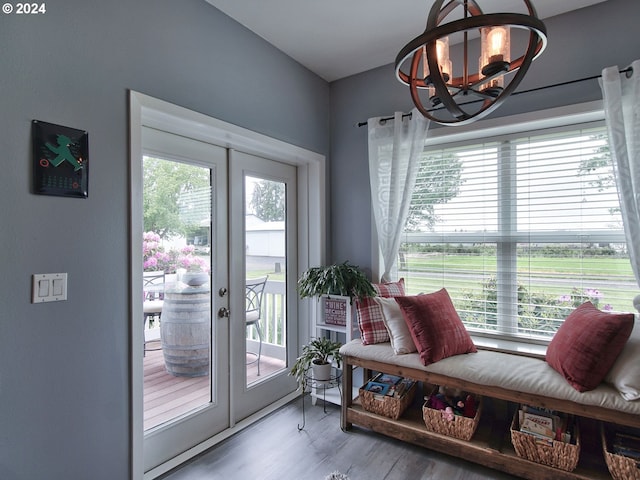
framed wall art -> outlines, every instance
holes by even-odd
[[[88,197],[89,157],[88,146],[88,132],[81,130],[49,123],[37,120],[32,120],[32,135],[34,183],[34,191],[38,194],[84,198]]]

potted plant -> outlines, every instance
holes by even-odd
[[[345,262],[344,263],[321,267],[313,267],[304,272],[298,281],[298,290],[300,298],[311,297],[324,297],[324,323],[343,326],[347,324],[347,298],[352,305],[354,298],[360,299],[376,295],[372,283],[358,267]]]
[[[195,255],[195,246],[189,245],[182,248],[180,252],[180,256],[177,259],[177,269],[182,269],[183,271],[180,278],[182,282],[190,286],[201,286],[209,281],[209,266],[208,261],[206,258]]]
[[[302,353],[296,360],[290,371],[290,375],[294,376],[303,386],[306,382],[306,375],[309,369],[312,368],[313,379],[320,382],[330,380],[331,374],[332,361],[336,362],[336,367],[340,368],[342,360],[339,350],[342,344],[331,340],[325,337],[320,337],[311,340],[308,344],[303,347]]]
[[[362,298],[375,296],[375,291],[371,282],[359,268],[346,262],[322,267],[313,267],[304,272],[298,281],[298,291],[301,298],[325,295],[337,295],[350,297],[351,301],[355,298]]]

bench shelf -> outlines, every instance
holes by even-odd
[[[353,370],[347,366],[358,366],[364,369],[364,378],[369,378],[372,370],[408,377],[423,382],[458,387],[470,392],[482,395],[495,406],[484,410],[474,437],[469,441],[462,440],[432,432],[426,429],[421,412],[421,396],[411,405],[400,419],[395,420],[364,410],[357,397],[345,394],[342,403],[341,428],[346,431],[354,425],[400,440],[457,457],[530,480],[597,480],[611,479],[603,457],[598,430],[600,417],[608,417],[608,413],[597,410],[595,417],[585,416],[581,406],[573,405],[568,413],[572,413],[580,417],[581,439],[581,451],[579,465],[572,473],[533,462],[517,456],[511,443],[509,426],[517,403],[529,403],[565,411],[566,404],[557,404],[528,396],[524,398],[517,392],[502,391],[498,388],[497,397],[490,388],[458,381],[422,371],[346,356],[344,360],[343,392],[352,392]]]

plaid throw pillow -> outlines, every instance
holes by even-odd
[[[366,298],[362,300],[356,300],[356,307],[358,322],[362,343],[365,345],[388,342],[390,341],[389,335],[384,322],[383,312],[381,306],[375,302],[373,298]],[[378,296],[386,297],[405,296],[404,281],[402,277],[399,281],[373,285]]]

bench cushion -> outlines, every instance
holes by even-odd
[[[450,357],[426,366],[422,365],[418,354],[395,355],[389,343],[364,346],[358,338],[340,347],[340,351],[343,355],[440,374],[482,385],[500,387],[511,390],[589,405],[640,415],[640,401],[627,401],[610,385],[603,383],[593,390],[586,392],[579,392],[569,385],[562,376],[541,359],[486,350]]]

